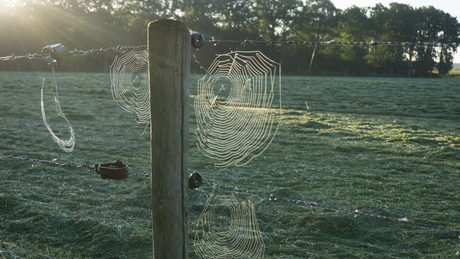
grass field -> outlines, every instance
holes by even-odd
[[[460,79],[418,79],[285,76],[283,80],[283,122],[273,142],[261,156],[243,167],[213,168],[213,161],[203,156],[196,147],[194,111],[191,107],[189,172],[200,171],[205,181],[287,198],[313,201],[317,203],[412,220],[453,229],[460,229]],[[6,242],[56,258],[152,258],[150,179],[141,177],[133,177],[120,181],[103,180],[91,170],[53,166],[0,158],[0,237]],[[149,173],[149,136],[143,133],[144,125],[136,124],[134,115],[125,112],[111,99],[109,74],[56,73],[61,108],[75,131],[77,144],[72,154],[64,153],[53,140],[42,121],[40,107],[40,92],[43,76],[47,85],[45,98],[48,120],[55,133],[65,140],[69,134],[65,120],[56,116],[50,73],[2,73],[0,77],[0,155],[27,155],[32,158],[77,164],[91,164],[122,159],[134,173]],[[460,255],[460,238],[453,233],[408,225],[331,210],[299,205],[242,193],[234,194],[237,200],[255,204],[256,214],[265,245],[265,258],[454,258]],[[212,191],[210,187],[204,186],[191,192],[189,214],[190,258],[198,258],[193,249],[197,221]],[[3,250],[6,258],[36,258],[6,246]],[[192,76],[191,95],[196,93],[197,76]],[[215,195],[231,195],[226,190],[217,188]]]
[[[449,72],[447,76],[447,77],[452,78],[460,78],[460,70],[453,70]]]

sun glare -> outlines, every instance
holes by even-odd
[[[0,0],[0,6],[7,7],[14,7],[18,1],[19,0]]]

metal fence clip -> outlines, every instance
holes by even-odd
[[[45,55],[41,58],[50,65],[52,64],[56,64],[60,66],[62,62],[64,57],[69,55],[69,51],[68,50],[63,44],[59,43],[56,44],[50,45],[49,45],[42,48],[42,53]]]

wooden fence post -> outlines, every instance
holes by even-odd
[[[151,124],[151,168],[153,247],[154,258],[188,258],[189,253],[188,228],[187,216],[188,210],[188,145],[189,123],[189,91],[191,39],[189,30],[185,24],[179,21],[168,19],[162,19],[149,23],[148,28],[148,40]]]

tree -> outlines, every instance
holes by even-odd
[[[292,25],[288,37],[294,41],[302,41],[315,42],[331,40],[337,35],[336,26],[337,28],[337,17],[340,12],[340,10],[335,7],[331,1],[327,0],[312,0],[304,2],[306,3],[294,13]],[[323,52],[319,49],[317,44],[313,45],[301,45],[289,47],[291,53],[290,54],[298,71],[302,69],[308,69],[310,70],[313,65],[321,67],[323,65],[327,67],[326,63],[328,63],[327,59],[333,57],[322,54],[332,54],[325,48]],[[333,60],[331,64],[337,64]],[[316,58],[319,56],[323,58],[320,59]]]
[[[256,18],[255,28],[257,33],[257,38],[269,41],[285,41],[289,36],[296,18],[297,12],[302,7],[302,2],[298,0],[255,0],[253,8],[252,17]],[[271,56],[274,60],[280,60],[281,63],[285,63],[282,58],[286,56],[286,49],[273,44],[267,48],[262,49]]]
[[[384,73],[397,74],[401,71],[408,71],[409,76],[414,72],[422,76],[432,75],[431,70],[438,69],[440,76],[444,75],[452,68],[453,54],[458,48],[451,43],[459,43],[460,26],[456,18],[432,7],[413,8],[409,5],[392,2],[388,8],[379,3],[373,7],[363,8],[352,6],[344,11],[337,9],[330,0],[124,0],[20,0],[15,2],[15,7],[8,6],[11,1],[0,1],[0,32],[7,37],[0,37],[0,52],[4,55],[38,52],[44,46],[60,42],[70,49],[88,49],[120,45],[146,45],[147,23],[160,18],[174,17],[185,21],[190,29],[202,32],[207,39],[214,37],[218,39],[321,42],[332,40],[350,42],[431,42],[441,47],[429,47],[404,44],[398,46],[363,44],[357,45],[275,44],[254,46],[276,61],[282,61],[285,71],[295,69],[300,72],[305,70],[347,71],[353,74]],[[242,49],[246,46],[230,44],[206,44],[199,53],[198,59],[202,60],[202,65],[214,59],[216,53],[226,52],[230,49]],[[71,61],[91,71],[102,71],[98,67],[109,54]],[[23,60],[22,69],[35,69],[31,62]],[[7,65],[8,69],[17,69],[16,65]]]
[[[368,8],[362,8],[354,6],[347,9],[341,14],[339,21],[339,29],[341,33],[340,41],[351,42],[366,42],[370,40],[371,30],[369,19],[367,15]],[[369,50],[367,45],[360,45],[345,45],[341,46],[341,58],[346,67],[346,73],[350,70],[353,75],[357,73],[360,74],[364,72],[366,66],[364,57],[367,55]]]
[[[254,0],[241,0],[229,1],[221,0],[216,2],[214,6],[214,16],[218,17],[217,24],[221,32],[227,38],[238,39],[244,39],[248,37],[253,37],[255,33],[256,21],[253,12]]]
[[[414,42],[416,39],[416,25],[417,21],[415,11],[410,5],[397,3],[390,3],[390,7],[388,11],[387,21],[385,33],[385,37],[388,41],[401,42]],[[408,75],[410,77],[412,69],[412,62],[415,54],[413,45],[408,45],[406,46],[398,46],[394,48],[394,60],[392,63],[393,67],[400,68],[403,63],[407,63]]]
[[[216,32],[216,24],[217,20],[214,16],[213,5],[214,0],[186,0],[181,2],[180,6],[180,10],[182,10],[182,14],[180,14],[180,18],[184,20],[187,24],[190,29],[202,32],[202,33],[214,35]]]
[[[442,13],[441,22],[441,30],[438,35],[437,43],[441,44],[441,48],[439,52],[439,62],[437,68],[440,75],[443,76],[447,74],[453,67],[453,54],[457,49],[457,45],[451,44],[454,43],[460,44],[460,25],[456,18],[447,13]]]
[[[333,30],[337,25],[337,18],[338,10],[330,0],[309,0],[308,3],[310,7],[311,23],[315,37],[316,42],[322,41],[327,38],[327,36],[332,34]],[[318,45],[315,44],[312,54],[309,67],[309,73],[312,67],[317,50]]]
[[[254,15],[257,17],[259,33],[263,39],[272,41],[279,40],[285,40],[289,29],[291,28],[296,16],[296,12],[303,4],[298,0],[255,0],[254,11]]]

